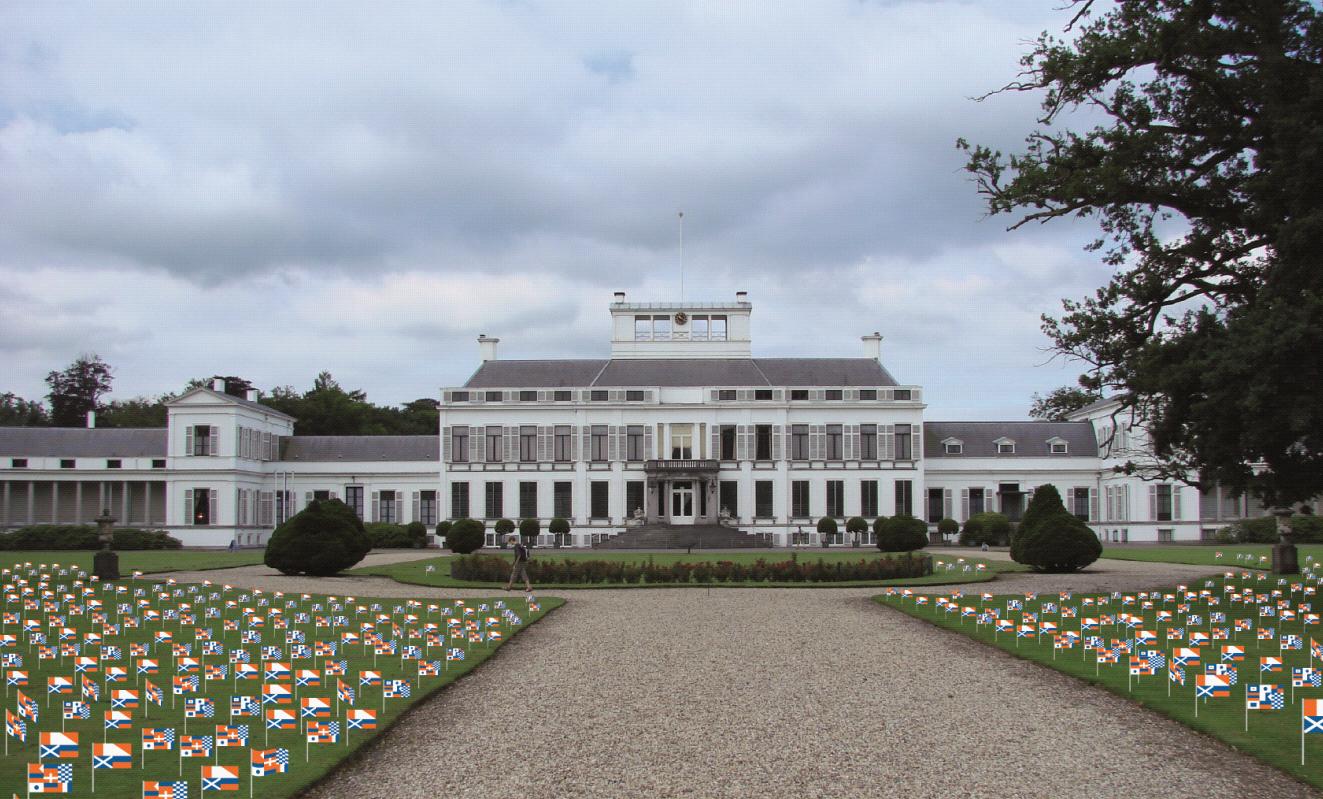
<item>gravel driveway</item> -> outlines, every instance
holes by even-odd
[[[511,641],[492,662],[411,714],[361,759],[310,794],[315,797],[672,797],[1114,797],[1118,796],[1289,797],[1317,795],[1300,784],[1206,737],[1068,677],[1008,656],[868,601],[878,589],[637,589],[558,592],[572,601]],[[1199,578],[1208,568],[1101,560],[1089,574],[1055,578],[1005,574],[990,590],[1105,590],[1149,587]],[[444,595],[440,592],[367,577],[308,582],[278,576],[260,566],[176,576],[265,588],[370,595]]]

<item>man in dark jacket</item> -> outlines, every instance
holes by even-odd
[[[508,540],[513,545],[514,553],[514,561],[510,578],[504,590],[512,590],[512,586],[516,580],[522,579],[525,584],[525,591],[531,593],[532,587],[527,574],[527,565],[530,555],[529,550],[517,535],[511,535]]]

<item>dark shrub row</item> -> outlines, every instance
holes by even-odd
[[[820,560],[757,561],[747,564],[727,561],[666,564],[641,563],[580,559],[534,559],[528,563],[529,578],[540,584],[644,583],[653,584],[747,582],[819,582],[868,581],[917,577],[932,574],[932,558],[919,554],[905,554],[890,557],[826,563]],[[508,559],[496,556],[474,554],[451,558],[451,575],[454,579],[483,582],[506,581],[512,565]]]
[[[965,523],[959,538],[959,544],[966,546],[979,546],[986,543],[991,546],[1005,546],[1009,543],[1011,531],[1011,525],[1008,517],[1000,513],[992,512],[984,512],[971,515]]]
[[[91,525],[35,525],[0,534],[0,550],[95,550],[100,548],[96,527]],[[111,547],[117,551],[179,549],[183,543],[161,530],[143,530],[123,528],[113,530]]]
[[[1241,521],[1220,529],[1217,533],[1217,540],[1221,543],[1275,543],[1279,541],[1279,535],[1276,528],[1276,519],[1273,515]],[[1323,518],[1315,515],[1298,514],[1289,519],[1297,543],[1323,543]]]
[[[411,522],[405,525],[377,522],[363,525],[372,543],[373,548],[420,548],[426,545],[426,527],[420,522]]]

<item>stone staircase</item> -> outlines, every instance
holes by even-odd
[[[746,533],[740,530],[716,525],[700,525],[688,526],[657,524],[650,524],[629,529],[611,538],[593,545],[595,549],[726,549],[772,547],[771,535]]]

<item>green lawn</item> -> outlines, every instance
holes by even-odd
[[[977,624],[977,617],[963,617],[961,609],[947,613],[934,600],[921,605],[915,597],[877,596],[878,602],[990,646],[1090,682],[1221,740],[1318,787],[1323,787],[1323,735],[1306,735],[1306,767],[1300,764],[1302,698],[1323,698],[1323,687],[1292,687],[1292,667],[1323,667],[1311,657],[1310,641],[1323,635],[1319,626],[1305,626],[1306,614],[1318,602],[1301,579],[1282,587],[1282,598],[1297,615],[1286,623],[1279,617],[1260,617],[1257,603],[1233,602],[1223,586],[1230,584],[1237,592],[1250,585],[1263,605],[1276,612],[1276,579],[1215,580],[1208,596],[1199,597],[1203,584],[1189,587],[1194,597],[1178,602],[1174,588],[1153,594],[1151,609],[1143,609],[1144,593],[1134,594],[1136,604],[1127,606],[1122,599],[1091,607],[1083,605],[1084,598],[1108,599],[1108,595],[1078,594],[1066,599],[1053,593],[1028,601],[1024,595],[1000,595],[984,601],[977,592],[952,600],[959,608],[998,609],[1001,618],[1021,626],[1023,612],[1036,612],[1039,626],[1046,620],[1059,625],[1059,635],[1071,630],[1083,636],[1100,635],[1109,649],[1120,639],[1148,630],[1158,636],[1155,644],[1132,643],[1134,655],[1155,651],[1170,659],[1175,647],[1195,647],[1189,636],[1197,632],[1212,636],[1214,628],[1234,629],[1235,619],[1250,619],[1255,631],[1237,631],[1227,640],[1213,639],[1200,645],[1201,664],[1185,666],[1185,685],[1171,683],[1165,666],[1149,676],[1131,676],[1129,655],[1121,653],[1117,665],[1097,664],[1095,649],[1082,647],[1083,640],[1058,651],[1050,634],[1021,638],[1014,632],[995,632],[992,624]],[[1223,662],[1223,645],[1244,647],[1243,662],[1226,662],[1239,673],[1228,698],[1199,699],[1196,717],[1195,676],[1204,674],[1208,665]],[[1250,710],[1246,724],[1246,685],[1266,682],[1280,686],[1284,696],[1284,710]],[[1123,612],[1143,617],[1135,631],[1127,632],[1123,623],[1106,624],[1105,614],[1118,619]],[[1260,657],[1281,658],[1282,673],[1260,673]],[[1280,635],[1301,636],[1302,650],[1281,650]],[[1104,623],[1095,631],[1085,631],[1080,621],[1087,616]],[[1183,638],[1167,639],[1168,630],[1177,625],[1183,626]],[[1174,614],[1170,622],[1157,623],[1157,612],[1165,610]],[[1275,638],[1259,640],[1259,629],[1272,627]],[[1212,613],[1224,613],[1227,620],[1214,623]],[[1008,608],[1010,601],[1023,602],[1023,609]],[[1065,608],[1074,608],[1077,616],[1062,615]],[[1054,613],[1044,605],[1056,604]],[[1187,613],[1179,608],[1188,603]]]
[[[1271,561],[1271,545],[1265,544],[1200,545],[1178,546],[1113,546],[1104,548],[1102,557],[1112,559],[1204,565],[1268,569]],[[1303,567],[1310,556],[1315,561],[1323,561],[1323,545],[1315,544],[1298,545],[1300,562]]]
[[[684,552],[644,553],[625,551],[589,551],[581,552],[536,550],[535,557],[539,559],[607,560],[612,562],[661,564],[728,561],[749,564],[761,559],[769,562],[780,562],[796,557],[802,562],[822,561],[833,563],[885,556],[873,549],[844,548],[838,551],[792,552],[759,550],[744,552],[697,552],[690,554]],[[1014,563],[967,558],[953,569],[939,568],[930,576],[884,581],[852,581],[823,583],[775,582],[657,584],[637,583],[598,583],[578,585],[537,586],[541,588],[597,588],[682,587],[833,587],[907,585],[937,585],[992,580],[997,572],[1024,571],[1024,567]],[[401,583],[443,587],[489,588],[503,586],[504,582],[471,582],[452,579],[449,572],[449,555],[430,559],[356,569],[350,573],[390,577]],[[497,554],[512,560],[513,555],[497,550],[480,550],[484,554]],[[943,563],[954,562],[953,557],[941,556],[934,559]],[[976,570],[980,562],[986,567],[982,570]],[[970,572],[962,571],[965,565],[970,565]]]
[[[136,570],[146,573],[219,569],[263,563],[264,549],[234,551],[222,550],[150,550],[118,552],[121,574],[130,575]],[[33,564],[57,564],[74,566],[88,571],[92,569],[93,551],[70,550],[53,550],[49,551],[28,551],[0,553],[3,562],[29,562]]]
[[[6,708],[17,709],[17,690],[37,701],[40,724],[28,720],[26,742],[7,736],[8,756],[0,762],[0,793],[26,794],[26,765],[39,761],[39,732],[77,732],[81,738],[75,759],[40,759],[48,766],[73,765],[73,794],[92,794],[92,744],[107,741],[131,746],[131,769],[97,769],[95,775],[96,792],[113,797],[141,797],[144,781],[187,781],[189,797],[202,797],[201,767],[219,764],[239,768],[241,795],[248,795],[250,747],[288,750],[289,772],[254,778],[255,796],[288,798],[299,793],[396,722],[409,708],[480,665],[510,639],[563,601],[544,597],[540,608],[531,611],[523,597],[506,599],[509,609],[495,607],[496,600],[470,599],[471,617],[451,601],[432,600],[411,605],[405,600],[291,595],[287,597],[180,584],[162,597],[163,584],[139,580],[122,581],[123,594],[112,584],[81,586],[74,576],[52,570],[48,581],[29,576],[27,588],[66,597],[55,606],[6,604],[5,633],[17,635],[17,644],[4,649],[5,654],[21,656],[22,664],[5,668],[7,678],[16,670],[26,673],[27,687],[6,685]],[[265,683],[262,646],[279,646],[279,662],[320,675],[321,686],[298,686],[293,679],[278,679],[296,692],[293,704],[261,706],[293,711],[298,729],[266,731],[264,719],[256,716],[230,717],[231,696],[261,697]],[[447,637],[423,650],[423,661],[441,661],[441,676],[418,676],[417,660],[403,658],[405,645],[425,646],[425,624],[434,623],[445,631],[447,618],[474,619],[486,628],[489,615],[499,620],[489,628],[504,633],[501,641],[468,643]],[[60,626],[73,628],[83,656],[100,657],[94,673],[76,674],[73,655],[40,659],[40,648],[20,627],[25,620],[36,620],[53,645]],[[171,689],[177,658],[170,646],[187,645],[202,669],[223,665],[228,669],[224,679],[200,680],[199,692],[175,696]],[[180,758],[180,736],[216,736],[216,726],[248,725],[248,746],[216,748],[206,758]],[[327,700],[329,717],[317,720],[340,723],[339,742],[305,744],[299,700],[313,697]],[[325,675],[326,663],[346,660],[344,682],[355,690],[354,710],[377,710],[376,731],[347,730],[348,702],[337,702],[336,676]],[[103,731],[112,689],[142,691],[128,729]],[[90,719],[63,720],[62,702],[82,699],[77,692],[84,675],[100,687],[100,698],[90,702]],[[341,634],[348,630],[365,637],[364,622],[375,622],[377,634],[401,647],[398,654],[376,656],[372,647],[342,643]],[[385,686],[360,685],[360,672],[373,668],[386,680],[407,680],[410,697],[384,698]],[[142,751],[142,727],[174,729],[175,742],[170,751]],[[311,657],[295,651],[286,636],[295,631],[304,634],[306,646],[334,642],[335,656]],[[259,679],[237,680],[228,656],[237,649],[246,650]],[[184,699],[205,698],[214,701],[214,718],[185,718]],[[147,610],[161,613],[188,601],[196,618],[149,620]],[[47,698],[47,677],[71,678],[75,693]],[[145,689],[148,679],[164,692],[163,705],[147,705]],[[159,675],[139,675],[137,667],[144,656],[158,661]],[[117,684],[106,681],[110,666],[126,668],[127,677]],[[205,629],[223,653],[202,654]],[[6,594],[24,590],[12,574],[5,574]],[[445,648],[463,648],[464,660],[446,661]],[[241,632],[259,632],[262,641],[241,643]],[[161,629],[173,633],[172,645],[154,641]],[[104,636],[99,647],[83,638],[93,629]],[[90,602],[95,598],[104,603],[105,623]],[[119,657],[106,657],[110,646],[119,647]],[[131,651],[133,644],[150,647],[147,653]],[[128,618],[138,618],[140,626],[128,627]],[[263,626],[253,626],[251,618],[264,618]],[[521,620],[505,617],[505,609]]]

